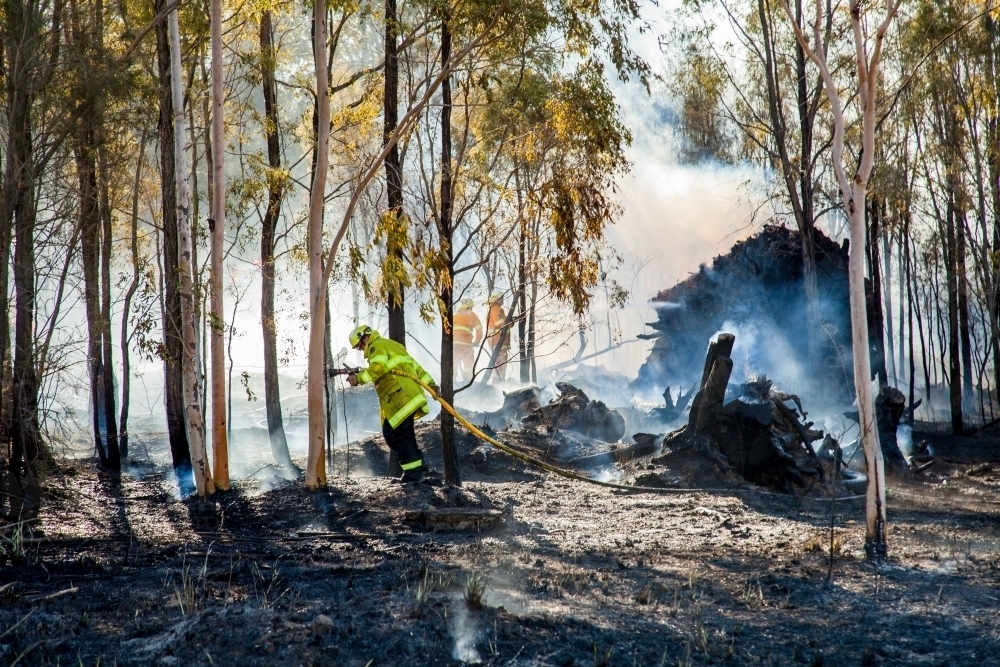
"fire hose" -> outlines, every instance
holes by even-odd
[[[441,397],[431,386],[412,375],[396,369],[390,369],[389,373],[411,380],[420,386],[465,428],[477,437],[511,456],[528,464],[566,478],[620,491],[669,494],[688,493],[751,493],[787,497],[783,495],[756,489],[736,488],[670,488],[627,485],[601,481],[545,462],[498,440],[490,436],[464,418],[452,405]],[[851,496],[835,500],[845,500],[855,498]],[[824,498],[816,500],[831,500]]]

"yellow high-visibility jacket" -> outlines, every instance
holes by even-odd
[[[363,354],[369,363],[368,367],[357,374],[359,384],[373,382],[379,399],[382,420],[387,420],[392,428],[396,428],[404,420],[412,414],[417,420],[428,413],[427,403],[422,387],[412,380],[389,371],[394,370],[415,377],[428,384],[433,384],[433,379],[408,353],[404,346],[373,331],[370,336]]]

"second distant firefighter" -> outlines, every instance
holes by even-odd
[[[499,347],[495,363],[495,372],[500,380],[504,380],[506,376],[506,368],[509,357],[510,341],[510,330],[507,326],[506,312],[503,307],[503,293],[496,291],[489,297],[489,309],[486,328],[492,356],[495,350]]]
[[[483,329],[482,322],[473,310],[474,303],[472,299],[465,299],[459,303],[458,309],[454,315],[453,335],[454,339],[454,365],[455,375],[466,378],[472,376],[476,353],[476,349],[483,340]]]

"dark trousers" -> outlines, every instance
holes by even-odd
[[[407,468],[408,465],[417,462],[422,462],[422,454],[417,444],[414,427],[415,420],[412,415],[401,422],[395,429],[390,426],[388,420],[383,420],[383,435],[389,449],[397,455],[401,466],[404,470],[417,469],[420,465]]]

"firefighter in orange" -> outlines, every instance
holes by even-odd
[[[496,356],[495,371],[500,380],[504,380],[506,376],[506,368],[509,357],[510,341],[510,327],[507,327],[506,313],[503,308],[503,292],[495,291],[489,298],[489,309],[486,328],[491,350],[491,358],[498,345],[500,349]]]
[[[454,314],[453,336],[454,346],[454,370],[456,375],[464,378],[472,376],[476,355],[476,350],[483,339],[483,327],[480,319],[473,310],[474,304],[473,299],[465,299],[459,303],[458,309]],[[465,367],[463,372],[463,362]]]

